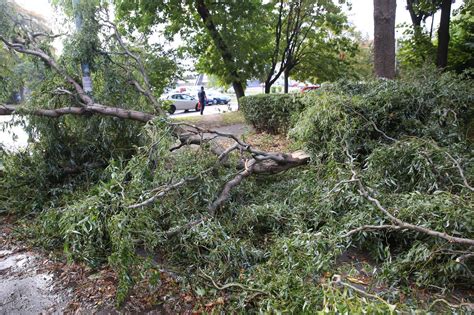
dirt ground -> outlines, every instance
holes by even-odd
[[[10,237],[12,226],[3,220],[1,224],[0,237],[0,314],[26,314],[51,313],[58,312],[64,308],[70,299],[70,291],[65,288],[61,290],[54,286],[53,277],[53,273],[47,271],[47,267],[50,262],[47,257],[43,257],[27,247],[13,242]]]
[[[60,310],[65,306],[69,298],[67,291],[63,291],[53,289],[52,274],[45,272],[40,272],[39,268],[43,263],[40,257],[34,253],[20,248],[14,248],[10,250],[0,250],[0,276],[1,280],[0,293],[0,314],[32,313],[51,312]]]
[[[126,302],[118,309],[114,303],[116,295],[117,275],[110,267],[106,266],[94,270],[82,264],[76,263],[69,263],[60,255],[46,252],[15,240],[12,232],[17,226],[12,218],[0,216],[0,315],[21,314],[132,314],[140,313],[153,314],[191,314],[202,305],[210,304],[206,301],[198,301],[194,295],[182,289],[177,281],[165,271],[161,273],[159,286],[150,291],[150,283],[138,283]]]

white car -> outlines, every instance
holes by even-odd
[[[160,99],[167,100],[168,100],[172,102],[169,109],[169,113],[172,114],[177,110],[182,110],[187,111],[191,109],[198,111],[198,99],[188,94],[182,93],[171,93],[167,95],[165,95]]]

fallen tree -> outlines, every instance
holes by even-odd
[[[65,115],[74,115],[83,116],[93,114],[108,116],[137,121],[145,123],[161,118],[166,120],[165,112],[161,107],[160,103],[153,94],[149,79],[140,56],[134,54],[128,49],[115,24],[107,20],[102,20],[106,25],[111,26],[118,43],[123,53],[136,63],[141,79],[130,78],[130,82],[137,90],[146,97],[157,111],[157,115],[144,112],[122,108],[107,106],[94,102],[92,97],[86,93],[81,85],[47,53],[32,42],[28,47],[21,43],[14,43],[7,40],[4,36],[0,35],[0,41],[17,53],[29,55],[39,58],[50,68],[62,77],[74,90],[68,90],[60,87],[59,92],[69,95],[78,100],[76,106],[50,109],[43,108],[33,109],[23,108],[12,105],[0,105],[0,115],[11,115],[17,112],[24,114],[55,118]],[[230,196],[230,190],[241,182],[244,178],[254,174],[275,174],[297,166],[306,165],[309,161],[309,155],[299,152],[292,154],[264,152],[256,149],[231,134],[227,134],[212,130],[206,130],[192,125],[167,122],[172,128],[173,135],[184,145],[196,144],[200,145],[203,141],[205,134],[214,135],[214,139],[219,138],[229,138],[235,142],[235,146],[230,150],[224,150],[217,160],[227,159],[227,155],[236,150],[250,154],[251,158],[241,160],[245,168],[225,185],[220,195],[209,207],[209,212],[214,213]],[[26,33],[25,38],[31,38],[32,34]],[[56,36],[48,35],[48,38]],[[143,81],[143,85],[138,82]]]

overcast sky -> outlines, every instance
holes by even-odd
[[[362,34],[365,37],[373,38],[373,0],[352,0],[352,11],[348,12],[349,19]],[[48,21],[54,22],[54,11],[48,0],[14,0],[19,4],[25,8],[43,15]],[[405,22],[410,22],[410,17],[408,12],[405,8],[406,0],[398,0],[397,2],[396,23],[399,24]],[[458,8],[462,0],[457,0],[453,6],[453,9]],[[435,16],[435,25],[438,25],[439,15]],[[400,31],[397,32],[397,38],[401,35]]]

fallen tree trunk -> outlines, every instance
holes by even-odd
[[[172,128],[173,133],[180,142],[180,146],[170,148],[172,151],[183,146],[194,144],[200,145],[207,141],[203,134],[209,134],[214,135],[213,139],[220,138],[225,138],[233,140],[235,144],[227,149],[214,145],[211,149],[218,157],[219,163],[224,164],[232,151],[237,150],[250,154],[251,158],[244,163],[243,170],[238,173],[235,178],[226,183],[218,197],[208,208],[209,212],[212,214],[225,203],[230,197],[230,192],[233,188],[241,183],[243,179],[253,174],[275,174],[299,166],[306,165],[309,161],[309,155],[302,151],[298,151],[291,154],[276,152],[267,152],[261,151],[244,142],[233,134],[224,133],[214,130],[204,129],[190,124],[168,122]],[[90,114],[95,114],[114,117],[122,119],[127,119],[146,123],[161,116],[151,114],[138,111],[95,104],[87,105],[80,107],[66,107],[55,109],[31,109],[13,105],[0,105],[0,115],[10,115],[18,113],[47,117],[56,118],[66,115],[73,115],[82,116]],[[159,193],[131,207],[144,207],[150,205],[159,197],[164,196],[167,192],[179,187],[191,180],[183,179],[177,184],[173,184],[168,187],[163,188]]]
[[[15,105],[0,105],[0,115],[12,115],[18,113],[22,113],[28,115],[32,115],[56,118],[66,115],[73,115],[84,116],[90,114],[97,114],[106,116],[117,117],[117,118],[133,120],[145,123],[158,117],[158,116],[148,113],[132,110],[114,107],[105,106],[97,103],[80,107],[73,107],[73,106],[54,109],[30,109]]]

